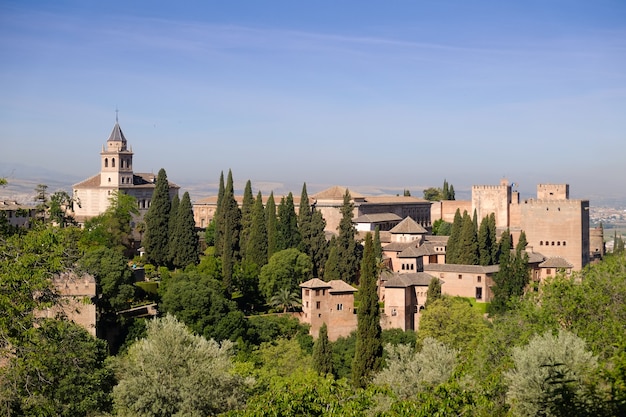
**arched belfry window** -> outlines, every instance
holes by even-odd
[[[104,163],[105,168],[109,167],[108,166],[108,158],[105,158]]]
[[[115,158],[112,158],[112,167],[115,167]]]

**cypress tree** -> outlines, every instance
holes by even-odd
[[[513,274],[513,269],[511,253],[511,240],[509,230],[507,229],[501,234],[500,242],[499,271],[493,275],[494,286],[492,288],[494,296],[490,305],[490,313],[501,313],[507,310],[510,293],[509,287]]]
[[[221,171],[219,181],[219,185],[217,198],[216,209],[212,222],[214,226],[214,235],[213,237],[215,249],[215,254],[220,257],[222,253],[223,243],[222,243],[224,232],[224,227],[223,200],[225,192],[224,177],[223,171]]]
[[[478,265],[478,246],[476,233],[473,221],[468,214],[464,211],[463,224],[461,230],[459,244],[457,250],[458,252],[457,263],[465,265]]]
[[[478,232],[478,227],[479,227],[478,223],[477,212],[475,208],[474,210],[472,220],[473,222],[475,234],[479,233]]]
[[[492,245],[490,232],[489,227],[489,217],[487,216],[482,219],[479,230],[478,237],[479,263],[481,266],[492,265]]]
[[[320,376],[333,375],[332,346],[331,347],[328,337],[327,326],[325,322],[320,328],[318,337],[313,347],[313,365],[315,370]]]
[[[319,277],[323,275],[324,268],[328,257],[329,247],[325,232],[326,222],[320,211],[313,209],[311,225],[310,248],[311,253],[310,257],[313,263],[313,273],[315,277]]]
[[[312,210],[310,205],[306,187],[306,183],[304,183],[302,188],[298,213],[298,228],[301,238],[299,249],[302,252],[307,254],[312,260],[313,258],[311,249],[312,231]]]
[[[252,221],[249,237],[245,254],[246,259],[260,267],[266,264],[268,260],[268,256],[267,227],[261,192],[259,191],[254,203]]]
[[[356,347],[352,370],[352,382],[355,387],[365,387],[371,379],[372,375],[380,369],[383,351],[381,333],[377,288],[377,268],[372,239],[372,235],[368,233],[365,240],[364,252],[361,264],[361,275],[359,293],[359,299],[360,303],[357,312],[358,321]]]
[[[430,282],[427,291],[427,296],[425,304],[425,307],[437,300],[441,298],[442,294],[441,282],[438,277],[433,277]]]
[[[170,211],[169,184],[167,178],[166,172],[162,167],[158,173],[155,186],[149,208],[145,216],[146,231],[145,232],[143,245],[145,249],[148,262],[160,266],[168,265],[169,253],[168,247],[169,243],[169,217]]]
[[[454,220],[452,224],[450,235],[446,248],[446,264],[456,264],[458,263],[460,239],[462,224],[463,226],[463,221],[460,213],[460,209],[457,209],[455,213]]]
[[[169,261],[170,265],[173,265],[173,260],[175,248],[175,244],[173,243],[178,215],[178,210],[180,203],[180,199],[176,193],[171,201],[169,220],[168,227],[168,233],[169,237],[168,248]]]
[[[172,254],[172,261],[174,266],[180,268],[184,268],[189,265],[194,265],[199,262],[198,243],[198,236],[195,230],[195,222],[193,216],[193,211],[189,193],[185,192],[177,210],[177,217],[176,222],[171,240],[174,244]]]
[[[265,215],[267,223],[267,248],[268,252],[267,256],[268,260],[272,255],[278,251],[277,240],[277,222],[276,207],[273,192],[271,192],[268,198],[265,209]]]
[[[241,210],[241,232],[240,241],[241,257],[245,259],[245,251],[247,250],[249,237],[251,232],[252,221],[254,205],[254,198],[252,192],[251,180],[248,180],[245,186]]]
[[[293,195],[290,191],[287,197],[282,198],[278,209],[277,232],[277,245],[279,250],[294,248],[298,248],[300,246],[301,238],[298,228],[297,220],[293,198]]]
[[[354,208],[349,191],[346,189],[341,210],[342,218],[338,227],[337,249],[338,261],[338,266],[341,277],[341,279],[349,283],[356,282],[357,269],[360,261],[360,249],[357,245],[355,238],[356,231],[352,222]]]
[[[338,251],[337,246],[332,244],[333,243],[331,240],[329,255],[325,264],[323,273],[323,277],[324,281],[328,282],[332,280],[336,280],[341,279],[341,275],[339,269],[339,264]]]
[[[449,200],[449,185],[446,179],[444,179],[443,188],[442,190],[443,200]]]
[[[491,213],[488,218],[488,225],[489,239],[491,243],[491,264],[497,264],[499,257],[499,245],[497,239],[497,235],[495,215],[494,213]]]
[[[375,227],[373,242],[374,248],[374,254],[376,259],[379,266],[382,265],[383,260],[383,256],[382,245],[380,239],[380,230],[379,225]]]
[[[455,200],[455,193],[453,185],[450,185],[449,190],[449,200]]]
[[[224,196],[221,204],[223,219],[223,234],[221,252],[223,282],[229,294],[232,290],[234,264],[238,261],[239,251],[239,242],[241,227],[241,213],[237,203],[234,197],[234,189],[232,173],[229,169]]]

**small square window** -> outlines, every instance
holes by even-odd
[[[481,283],[481,276],[477,276],[477,282],[480,283]]]
[[[462,274],[458,274],[458,279],[462,279]]]
[[[337,311],[342,311],[343,309],[343,304],[337,304]]]

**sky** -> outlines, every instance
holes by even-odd
[[[441,186],[445,178],[461,194],[479,184],[497,184],[504,177],[518,184],[523,196],[533,198],[537,183],[569,183],[571,195],[578,198],[626,197],[626,2],[621,0],[433,1],[292,1],[14,1],[0,0],[0,176],[18,179],[32,175],[34,167],[81,180],[99,172],[100,152],[117,119],[134,151],[135,172],[155,172],[164,167],[170,180],[195,191],[195,197],[212,194],[221,173],[231,169],[239,190],[249,178],[255,189],[299,192],[305,181],[311,193],[332,185],[343,185],[363,193],[395,193],[407,189],[419,197],[424,187]]]

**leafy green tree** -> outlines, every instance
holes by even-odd
[[[311,278],[311,273],[312,265],[308,256],[294,248],[276,252],[270,259],[267,265],[263,266],[259,278],[259,289],[266,300],[270,300],[280,289],[285,289],[290,292],[299,291],[299,284]]]
[[[46,214],[49,208],[49,204],[48,185],[44,184],[38,184],[35,189],[35,195],[34,199],[36,206],[35,211],[38,218],[45,220]]]
[[[14,235],[0,241],[0,313],[0,356],[4,356],[6,349],[20,344],[28,330],[38,323],[39,319],[35,311],[52,306],[58,301],[58,295],[52,286],[51,279],[54,275],[70,270],[80,255],[77,243],[81,232],[79,228],[55,228],[50,225],[40,228],[36,228],[23,235]]]
[[[119,251],[112,249],[101,247],[94,250],[87,252],[78,262],[80,270],[93,275],[97,283],[98,293],[102,295],[98,302],[100,309],[107,314],[111,314],[129,308],[135,296],[134,276],[132,270],[128,267],[128,262]]]
[[[245,259],[256,264],[259,268],[265,265],[268,259],[268,246],[267,223],[263,205],[261,192],[259,191],[254,203],[252,219],[249,236],[247,243],[247,248],[245,252]]]
[[[313,350],[313,367],[320,376],[333,375],[332,347],[331,346],[328,337],[328,332],[326,323],[324,323],[319,331],[318,339],[315,342]]]
[[[214,339],[219,341],[229,339],[234,341],[245,333],[246,329],[245,320],[242,312],[238,310],[236,304],[228,298],[222,286],[218,281],[195,272],[179,272],[172,275],[159,289],[161,300],[160,308],[163,312],[173,314],[176,318],[184,323],[194,332],[208,338]]]
[[[430,188],[424,189],[423,193],[424,197],[425,200],[432,201],[439,201],[443,199],[443,190],[439,188],[431,187]]]
[[[292,248],[299,248],[301,245],[301,237],[298,225],[292,193],[290,192],[287,196],[282,198],[278,208],[277,237],[277,249],[282,250]]]
[[[278,250],[278,239],[277,218],[275,201],[274,197],[273,192],[271,192],[266,203],[265,211],[265,215],[267,223],[267,251],[268,249],[267,259],[270,259]]]
[[[357,274],[360,261],[362,256],[360,247],[355,240],[356,230],[352,222],[353,216],[354,208],[349,191],[346,189],[343,200],[343,203],[340,211],[342,216],[338,228],[338,235],[336,241],[337,252],[338,260],[337,264],[341,279],[349,283],[353,283],[357,282]]]
[[[478,245],[475,225],[471,217],[465,212],[463,216],[463,223],[461,229],[457,249],[456,247],[457,252],[456,263],[466,265],[478,265]]]
[[[73,217],[70,213],[73,208],[74,200],[66,191],[57,191],[50,196],[49,207],[49,216],[51,221],[61,227],[66,227],[70,225],[75,225],[77,224]]]
[[[251,180],[248,180],[245,185],[241,210],[241,231],[240,242],[241,258],[246,258],[246,252],[249,246],[249,241],[252,227],[254,207],[255,201],[252,192]]]
[[[359,306],[357,312],[358,317],[356,351],[352,371],[352,383],[357,387],[366,387],[372,376],[380,368],[383,351],[381,339],[380,314],[378,303],[377,282],[378,274],[376,260],[374,256],[374,252],[372,236],[368,233],[365,239],[364,253],[361,268],[361,281],[359,289]]]
[[[189,193],[185,192],[178,208],[174,232],[170,237],[171,247],[170,255],[174,266],[180,268],[184,268],[190,265],[196,265],[199,261],[199,249],[198,236],[195,230],[195,222],[193,216],[193,211]]]
[[[388,386],[400,400],[405,400],[413,397],[419,392],[447,381],[451,376],[457,363],[458,351],[450,348],[444,344],[432,338],[427,338],[423,341],[421,351],[416,351],[409,345],[402,344],[395,346],[389,344],[384,347],[387,354],[386,367],[375,376],[374,383],[383,386]]]
[[[279,288],[277,292],[271,297],[268,304],[272,307],[282,309],[282,313],[286,313],[288,310],[301,306],[301,296],[299,292],[295,291],[291,291],[287,288]]]
[[[0,368],[0,406],[4,415],[61,416],[86,416],[95,413],[111,411],[111,392],[115,383],[113,372],[106,365],[107,350],[105,342],[94,338],[83,328],[69,321],[46,319],[39,322],[39,326],[28,330],[25,339],[18,345],[14,346],[14,355],[8,356],[8,362]]]
[[[132,236],[131,222],[134,215],[138,214],[136,199],[134,197],[122,192],[113,191],[109,199],[109,205],[105,212],[85,222],[85,231],[81,243],[84,249],[89,250],[95,247],[101,246],[113,248],[120,250],[130,247]]]
[[[117,365],[119,382],[113,391],[115,410],[119,416],[200,416],[213,415],[240,407],[244,404],[247,381],[233,372],[232,353],[233,344],[225,340],[221,344],[193,334],[172,316],[168,316],[148,322],[147,336],[130,347],[127,353],[118,360]]]
[[[425,303],[425,307],[427,307],[435,301],[441,299],[442,295],[442,284],[438,277],[433,277],[428,285],[426,302]]]
[[[418,332],[418,339],[423,340],[429,337],[434,338],[452,348],[467,352],[481,339],[488,329],[488,323],[483,317],[482,313],[472,306],[467,299],[448,297],[445,296],[431,303],[428,308],[423,311]]]
[[[169,232],[168,234],[170,209],[169,184],[165,170],[162,167],[158,172],[154,191],[151,200],[150,206],[144,218],[146,225],[146,230],[143,245],[146,251],[146,255],[148,262],[160,266],[166,266],[168,263],[169,253],[168,249],[169,237]]]
[[[447,222],[442,219],[438,219],[433,222],[432,231],[433,235],[442,236],[449,236],[451,232],[451,230],[452,224]]]
[[[568,389],[572,397],[569,406],[574,415],[598,415],[594,413],[588,413],[595,403],[589,394],[594,391],[591,384],[597,374],[598,365],[597,358],[586,349],[584,340],[569,332],[559,331],[557,335],[549,333],[534,337],[527,346],[513,348],[513,359],[516,367],[505,373],[509,388],[507,394],[507,399],[515,416],[555,415],[545,408],[548,404],[564,398],[557,399],[555,394],[562,393],[564,388]],[[562,378],[556,379],[550,373],[555,370],[562,372]]]

